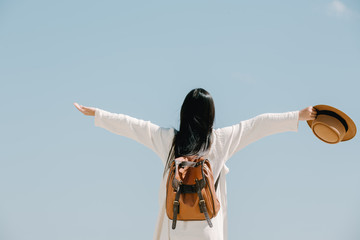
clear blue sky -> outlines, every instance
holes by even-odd
[[[73,106],[73,102],[143,119],[165,127],[177,127],[179,123],[179,109],[187,92],[196,87],[203,87],[213,95],[216,106],[216,127],[224,127],[266,112],[281,112],[299,110],[309,105],[328,104],[343,110],[360,126],[359,94],[360,84],[360,2],[356,0],[250,1],[41,1],[4,1],[0,2],[0,105],[1,109],[0,140],[1,151],[0,168],[0,240],[83,240],[152,239],[158,209],[158,193],[162,170],[161,162],[153,152],[138,143],[94,126],[94,119],[83,115]],[[350,141],[332,145],[323,143],[314,136],[305,122],[300,122],[299,131],[279,134],[262,139],[239,152],[229,162],[230,172],[227,176],[229,209],[229,238],[245,240],[360,240],[360,178],[359,135]]]

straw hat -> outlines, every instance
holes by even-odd
[[[352,139],[356,134],[356,126],[352,119],[345,114],[341,111],[333,107],[325,105],[317,105],[313,107],[317,110],[317,116],[315,120],[308,120],[307,122],[310,127],[315,135],[321,140],[327,143],[331,144],[335,144],[342,141],[346,141]]]

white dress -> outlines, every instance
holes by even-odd
[[[217,216],[212,219],[213,228],[209,227],[206,221],[192,221],[190,222],[178,221],[175,230],[171,229],[172,220],[168,219],[165,208],[165,201],[166,183],[167,175],[165,175],[161,183],[159,194],[159,199],[160,209],[153,238],[155,240],[227,240],[227,213],[226,184],[225,177],[229,170],[225,164],[228,159],[235,153],[249,144],[266,136],[277,133],[298,130],[298,123],[299,111],[293,111],[282,113],[272,113],[262,114],[250,119],[228,127],[214,129],[212,133],[212,145],[207,157],[210,161],[215,179],[221,174],[218,187],[216,193],[220,202],[220,210]],[[165,165],[175,132],[174,128],[166,128],[160,127],[148,121],[138,119],[122,114],[112,113],[95,107],[95,126],[101,127],[109,131],[132,139],[152,149],[160,158]]]

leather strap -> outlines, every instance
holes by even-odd
[[[199,202],[200,212],[204,213],[206,219],[209,226],[212,228],[213,226],[207,211],[205,200],[203,198],[201,191],[202,187],[201,189],[200,184],[198,180],[196,180],[197,194],[198,192]]]
[[[222,173],[220,173],[215,183],[215,192],[217,189],[218,185],[221,174]]]
[[[176,196],[175,194],[175,199],[173,203],[173,214],[172,229],[175,229],[176,228],[177,216],[178,212],[179,214],[179,200],[180,194],[181,190],[180,192],[181,185],[179,185],[177,191]]]
[[[196,167],[202,164],[204,164],[202,163],[206,160],[204,160],[197,162],[185,161],[181,161],[175,160],[176,166],[180,168],[187,167]]]
[[[181,187],[180,192],[183,193],[197,193],[197,188],[196,184],[192,185],[188,185],[182,184]],[[201,188],[204,188],[206,185],[206,179],[202,179],[197,181],[199,182]]]
[[[174,178],[172,182],[172,185],[174,189],[178,189],[180,187],[180,193],[197,193],[197,189],[196,184],[192,185],[186,185],[181,183],[181,182]],[[206,185],[206,179],[200,179],[202,180],[198,180],[201,188],[204,188]],[[181,185],[181,187],[179,186]]]

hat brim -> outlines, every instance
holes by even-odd
[[[343,118],[346,122],[348,126],[348,130],[341,141],[346,141],[352,139],[356,134],[356,126],[352,119],[343,112],[338,109],[335,108],[327,105],[317,105],[313,107],[318,111],[322,111],[325,110],[334,112]],[[310,128],[312,127],[313,120],[308,120],[307,122]]]

